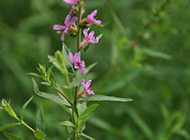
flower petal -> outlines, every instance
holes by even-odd
[[[70,25],[70,21],[72,12],[72,9],[67,16],[66,15],[65,22],[64,21],[65,25],[69,26]]]
[[[74,55],[74,57],[75,61],[80,63],[81,61],[81,55],[80,51]]]
[[[86,84],[86,87],[89,88],[91,84],[92,80],[88,80]]]
[[[61,41],[64,41],[65,39],[65,34],[68,33],[69,28],[66,28],[63,32],[62,36],[61,37]]]
[[[53,30],[62,30],[66,28],[66,26],[60,25],[54,25],[53,28]]]
[[[80,69],[82,73],[87,73],[89,71],[87,69],[83,68]]]
[[[84,28],[83,33],[85,38],[87,39],[88,37],[88,32],[90,29],[90,27],[85,29]]]
[[[73,17],[69,23],[71,25],[75,23],[78,19],[78,17]]]
[[[94,39],[94,36],[95,32],[93,30],[91,33],[90,31],[89,37],[90,39]]]
[[[74,57],[72,53],[70,51],[68,57],[72,63],[73,65],[74,61]]]
[[[82,83],[81,83],[83,86],[85,90],[86,88],[85,81],[86,80],[82,79]]]
[[[66,1],[66,3],[74,5],[78,3],[76,2],[79,2],[79,0],[64,0],[65,3]]]
[[[96,10],[94,10],[90,15],[94,17],[95,16],[96,16],[98,11]]]

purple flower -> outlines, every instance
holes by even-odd
[[[92,93],[93,96],[95,94],[92,89],[91,87],[90,89],[90,87],[92,80],[88,80],[85,85],[85,81],[86,80],[82,79],[82,84],[81,82],[82,86],[83,84],[84,90],[88,95],[89,97]]]
[[[75,69],[80,69],[82,73],[87,73],[88,71],[89,70],[85,69],[85,62],[83,61],[81,61],[81,56],[80,52],[76,53],[73,57],[73,55],[70,51],[68,57],[72,63],[73,64],[75,65]]]
[[[74,24],[78,19],[77,17],[73,17],[71,20],[72,9],[67,16],[64,22],[66,24],[64,25],[54,25],[53,28],[55,30],[64,30],[62,35],[61,40],[64,41],[65,39],[64,35],[69,32],[70,26]]]
[[[81,1],[79,0],[65,0],[63,1],[69,4],[74,5],[75,5],[79,2]]]
[[[88,23],[93,24],[101,24],[103,22],[100,20],[96,20],[95,17],[97,14],[97,10],[94,10],[91,14],[87,16],[87,19]]]
[[[95,32],[93,31],[88,34],[89,29],[90,31],[90,26],[89,28],[83,30],[83,32],[85,39],[84,37],[83,41],[81,45],[81,48],[85,48],[89,43],[94,44],[98,43],[99,42],[99,38],[97,37],[95,38],[94,36]]]

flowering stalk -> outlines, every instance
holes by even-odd
[[[78,17],[78,21],[77,28],[78,31],[77,36],[77,47],[76,45],[77,49],[77,52],[81,51],[80,50],[81,36],[81,32],[80,23],[82,16],[82,7],[79,3]],[[77,103],[78,97],[77,99],[79,87],[78,84],[75,88],[74,98],[73,101],[72,116],[72,120],[73,124],[75,124],[74,113],[76,113],[78,117],[77,107]],[[75,128],[73,128],[73,140],[78,139],[77,136]],[[79,75],[76,75],[76,78],[77,79],[80,77],[77,77]]]
[[[82,60],[81,57],[82,52],[86,52],[87,49],[93,44],[98,43],[101,35],[95,37],[95,32],[93,31],[89,32],[93,24],[100,24],[103,22],[101,20],[97,20],[96,16],[99,11],[95,10],[85,18],[83,20],[82,16],[85,11],[84,6],[86,0],[65,0],[63,1],[71,5],[71,9],[69,13],[66,17],[64,21],[64,25],[54,25],[53,28],[55,30],[62,31],[61,41],[65,41],[65,35],[67,34],[76,37],[76,52],[74,55],[67,47],[63,42],[63,52],[57,51],[55,52],[55,56],[48,56],[49,62],[51,62],[53,65],[47,69],[45,65],[40,65],[37,69],[39,73],[27,73],[29,75],[40,78],[44,81],[40,83],[47,86],[48,86],[57,91],[58,95],[56,95],[40,91],[38,85],[34,79],[32,78],[35,93],[39,96],[50,100],[60,105],[66,111],[71,114],[71,121],[66,121],[60,122],[60,125],[67,126],[69,131],[72,135],[67,140],[77,140],[82,139],[82,137],[89,139],[94,139],[89,136],[83,133],[87,120],[93,115],[93,111],[97,108],[99,104],[94,104],[87,107],[87,101],[112,101],[127,102],[132,100],[130,99],[123,99],[115,97],[111,97],[103,95],[96,95],[91,87],[92,80],[85,81],[84,74],[90,71],[91,68],[95,66],[95,64],[90,65],[87,69],[85,66],[85,61]],[[21,111],[20,118],[18,118],[16,114],[11,107],[9,102],[8,104],[5,100],[2,100],[2,107],[0,107],[1,110],[5,110],[8,114],[20,123],[12,124],[10,125],[13,126],[22,124],[31,130],[36,138],[36,139],[45,140],[46,135],[45,132],[45,124],[43,116],[43,110],[42,108],[38,111],[36,119],[36,129],[34,129],[24,122],[23,119],[24,118],[23,113],[26,107],[30,102],[34,98],[32,97],[24,104]],[[54,66],[63,76],[64,74],[67,84],[68,85],[61,85],[56,79],[53,73]],[[70,82],[70,75],[73,75],[72,82]],[[83,41],[82,39],[82,30],[84,35]],[[73,95],[73,87],[75,91]],[[2,128],[8,128],[6,126]],[[68,90],[69,94],[66,92]],[[70,130],[72,126],[72,131]],[[78,15],[76,16],[72,15]]]

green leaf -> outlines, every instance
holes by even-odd
[[[32,76],[38,77],[42,78],[43,77],[38,74],[34,73],[27,73],[27,75]]]
[[[175,133],[183,137],[188,140],[190,136],[188,132],[186,131],[188,130],[181,129],[183,130],[179,130],[179,131]]]
[[[143,52],[148,55],[152,57],[160,58],[168,60],[171,60],[172,58],[172,56],[164,53],[155,51],[148,49],[143,49]]]
[[[75,127],[75,126],[72,122],[68,121],[67,121],[60,122],[60,125],[67,126]]]
[[[47,86],[52,86],[47,82],[41,82],[41,84]]]
[[[43,139],[47,136],[42,132],[43,131],[38,130],[34,131],[34,136],[38,139]]]
[[[2,103],[3,109],[12,117],[19,121],[21,120],[19,119],[14,111],[10,105],[10,101],[9,103],[5,100],[3,98]]]
[[[21,125],[21,123],[10,123],[12,124],[7,124],[1,127],[0,128],[0,132],[8,128],[13,127],[17,125]]]
[[[56,58],[56,57],[48,55],[49,62],[51,62],[58,70],[62,71],[62,69],[61,65],[57,59]]]
[[[22,107],[20,117],[21,115],[21,120],[23,120],[24,116],[23,115],[26,108],[31,101],[32,101],[33,97],[33,95]]]
[[[51,73],[54,66],[52,66],[48,68],[47,75],[48,80],[50,80]]]
[[[7,104],[8,105],[7,101],[4,99],[2,99],[2,105],[4,108]]]
[[[144,121],[144,120],[140,118],[140,117],[134,110],[130,109],[127,110],[129,115],[131,118],[142,131],[146,136],[147,139],[153,140],[155,138],[154,134],[150,128]]]
[[[82,117],[86,115],[91,114],[99,105],[100,104],[95,104],[90,106],[83,112],[82,113],[80,117]]]
[[[86,121],[94,115],[94,113],[91,113],[84,115],[80,117],[80,119],[82,122],[81,123],[81,127],[84,123],[85,124]]]
[[[93,96],[79,99],[79,101],[84,101],[88,102],[93,101],[104,101],[119,102],[128,102],[133,101],[133,99],[127,98],[120,98],[111,96],[99,95],[95,95]]]
[[[44,98],[48,99],[60,105],[64,105],[69,106],[71,105],[65,100],[64,100],[58,96],[51,94],[39,91],[39,88],[35,80],[32,78],[34,90],[37,95]]]
[[[90,65],[86,68],[89,72],[91,70],[99,63],[97,62],[94,63]]]
[[[12,134],[5,131],[3,131],[3,133],[5,136],[6,137],[10,140],[22,140],[22,139]]]
[[[90,140],[95,140],[95,139],[83,133],[79,134],[79,135],[84,137]]]
[[[68,108],[64,106],[62,106],[63,109],[70,114],[72,114],[72,111]]]
[[[103,36],[103,34],[101,34],[97,36],[99,39],[100,40]]]
[[[73,72],[74,72],[74,69],[72,64],[68,57],[68,53],[67,53],[69,50],[65,43],[63,43],[62,47],[63,57],[64,57],[67,68],[71,67]]]
[[[45,132],[45,123],[43,115],[43,108],[41,107],[38,112],[37,114],[36,121],[36,129],[42,131],[44,134]]]

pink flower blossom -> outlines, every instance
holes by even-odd
[[[81,44],[81,48],[85,48],[88,44],[95,44],[99,42],[99,38],[97,36],[95,39],[94,35],[95,33],[96,32],[92,31],[88,34],[89,29],[90,31],[90,26],[89,28],[83,30],[83,33],[85,38],[84,38],[82,43]]]
[[[92,93],[92,95],[96,95],[95,94],[92,89],[91,87],[90,89],[90,87],[92,80],[88,80],[85,85],[85,81],[86,80],[82,79],[82,83],[81,83],[83,86],[84,90],[88,95],[89,97]]]
[[[74,5],[75,5],[81,1],[79,0],[65,0],[63,1],[69,4]]]
[[[55,30],[64,30],[62,35],[61,40],[64,41],[65,39],[64,35],[69,32],[70,26],[74,24],[78,19],[77,17],[73,17],[71,20],[72,9],[67,16],[64,22],[66,24],[64,25],[54,25],[53,28]]]
[[[88,71],[89,70],[85,69],[85,62],[83,61],[81,61],[81,56],[80,52],[76,53],[73,57],[73,55],[70,51],[68,57],[72,63],[73,64],[75,65],[75,69],[80,69],[82,73],[87,73]]]
[[[91,14],[87,16],[87,19],[88,23],[93,24],[101,24],[103,22],[100,20],[96,20],[95,17],[97,14],[97,10],[94,10]]]

